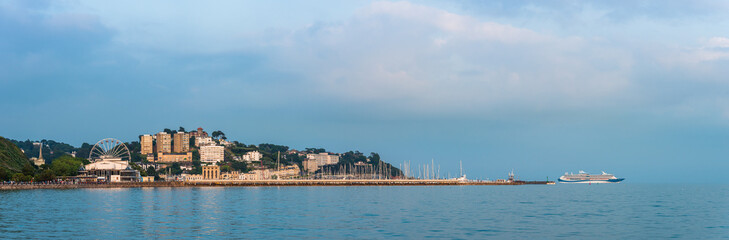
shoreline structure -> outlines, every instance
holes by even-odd
[[[208,180],[186,181],[162,182],[138,182],[87,184],[83,183],[77,184],[0,184],[0,190],[50,189],[67,189],[90,188],[133,188],[156,187],[256,187],[297,186],[443,186],[466,185],[550,185],[555,183],[552,181],[514,181],[510,182],[484,181],[475,181],[441,180],[416,180],[410,179],[396,180],[390,179],[386,180],[356,179],[348,180],[344,179],[336,180],[326,179],[328,180]]]

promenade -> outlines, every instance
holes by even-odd
[[[480,181],[435,180],[428,180],[406,179],[399,180],[395,179],[382,180],[370,179],[343,179],[339,180],[327,179],[325,180],[209,180],[187,181],[159,182],[136,182],[114,183],[90,183],[68,184],[32,184],[28,183],[10,184],[0,184],[0,190],[48,189],[66,189],[89,188],[130,188],[153,187],[254,187],[277,186],[289,186],[293,187],[298,186],[437,186],[470,185],[539,185],[552,184],[555,182],[537,181],[516,181],[512,182]]]

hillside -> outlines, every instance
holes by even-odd
[[[22,151],[14,144],[5,138],[0,136],[0,168],[8,169],[12,171],[19,172],[26,163],[30,163],[28,159]]]

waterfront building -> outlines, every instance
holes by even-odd
[[[192,162],[192,152],[188,152],[184,153],[158,153],[158,158],[157,162],[162,163],[186,162]]]
[[[339,161],[339,155],[337,155],[326,153],[320,153],[316,154],[310,153],[311,154],[307,154],[307,159],[316,161],[317,165],[320,166],[333,164],[337,164]]]
[[[221,173],[221,175],[220,179],[225,180],[238,180],[239,178],[240,172],[238,171],[230,171],[232,172]]]
[[[316,160],[304,160],[302,163],[303,166],[305,171],[309,173],[312,173],[317,171],[319,166]]]
[[[255,161],[259,161],[261,160],[263,156],[262,155],[259,151],[253,151],[249,152],[246,152],[242,157],[243,161],[250,162],[248,163]]]
[[[225,147],[221,146],[207,145],[209,146],[201,146],[199,151],[200,155],[200,161],[204,163],[215,163],[220,162],[224,160],[224,148]]]
[[[141,182],[154,182],[154,176],[142,176],[141,178]]]
[[[157,152],[160,153],[170,153],[172,152],[171,145],[171,138],[170,134],[163,132],[161,132],[156,134],[156,142]]]
[[[298,165],[295,164],[293,165],[284,166],[277,170],[270,173],[271,176],[275,176],[279,179],[283,179],[295,177],[300,176],[300,169]]]
[[[183,173],[182,175],[181,173],[181,177],[183,181],[192,181],[203,180],[203,175],[201,174],[187,174]]]
[[[81,171],[79,171],[80,179],[95,181],[118,182],[136,182],[140,180],[140,175],[139,171],[132,169],[128,162],[120,159],[104,159],[100,161],[85,165]]]
[[[140,135],[141,154],[153,154],[154,152],[154,145],[153,147],[154,138],[153,136],[146,134],[141,136]]]
[[[188,152],[189,150],[189,141],[190,137],[188,133],[180,132],[176,132],[178,133],[174,134],[173,141],[173,152],[181,153],[184,152]]]
[[[214,145],[216,144],[214,140],[210,137],[201,137],[195,139],[195,146],[199,147],[203,146]]]
[[[203,179],[208,180],[213,179],[220,179],[220,166],[214,165],[210,165],[212,166],[202,166],[202,173]]]
[[[270,179],[271,175],[269,170],[267,169],[256,169],[258,170],[254,170],[247,173],[243,173],[239,174],[238,179],[241,180],[266,180]]]

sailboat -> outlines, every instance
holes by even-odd
[[[459,161],[460,165],[460,177],[455,179],[460,182],[464,182],[468,181],[465,174],[463,174],[462,161]]]

